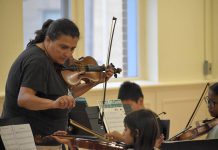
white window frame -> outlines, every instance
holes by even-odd
[[[146,28],[146,10],[144,9],[146,5],[146,1],[142,0],[138,0],[138,19],[139,17],[138,21],[138,66],[138,76],[136,77],[125,77],[119,78],[119,75],[117,79],[113,79],[110,81],[118,81],[122,82],[128,80],[132,80],[130,81],[137,80],[146,80],[148,79],[146,65],[147,67],[148,63],[146,60],[146,50],[147,50],[145,38]],[[85,55],[85,51],[84,53],[85,47],[85,43],[84,39],[85,37],[84,30],[85,32],[84,26],[85,22],[84,21],[84,0],[72,0],[72,17],[75,22],[78,26],[80,30],[81,34],[80,40],[77,46],[74,56],[77,58],[78,58]]]

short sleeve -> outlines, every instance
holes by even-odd
[[[36,58],[28,61],[23,65],[24,67],[22,71],[22,75],[21,86],[23,87],[27,87],[32,89],[36,91],[36,92],[40,92],[46,94],[47,92],[47,85],[49,69],[48,66],[48,61],[44,58]]]
[[[218,139],[218,125],[217,125],[214,127],[208,132],[207,139]]]

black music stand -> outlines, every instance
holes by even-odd
[[[162,129],[162,133],[164,134],[164,140],[168,139],[169,137],[170,124],[170,120],[160,120],[160,125]]]
[[[105,126],[98,123],[99,119],[99,107],[97,106],[91,106],[93,107],[88,107],[86,108],[86,112],[88,116],[91,127],[91,129],[98,133],[103,135],[104,134],[107,132]],[[123,106],[126,114],[129,114],[127,113],[131,112],[131,108],[130,105],[124,104]]]
[[[69,119],[71,119],[90,129],[91,129],[91,125],[90,124],[89,119],[85,110],[87,107],[87,103],[85,98],[81,97],[80,97],[76,99],[76,106],[70,111],[69,115]],[[90,134],[80,129],[79,128],[74,126],[69,123],[68,124],[68,129],[70,133],[70,134],[75,135],[90,135]]]
[[[106,129],[105,126],[98,123],[99,121],[99,110],[98,106],[94,106],[88,107],[87,104],[86,99],[82,97],[80,97],[76,99],[76,106],[70,111],[69,115],[69,119],[71,119],[92,130],[97,133],[102,135],[106,133]],[[70,134],[77,135],[88,136],[92,135],[74,126],[70,125],[70,122],[69,125],[69,130]],[[128,105],[124,104],[124,109],[126,114],[130,112],[131,112],[131,107]]]
[[[93,131],[99,134],[104,135],[106,133],[106,129],[104,125],[103,123],[103,125],[99,123],[99,110],[98,106],[90,106],[92,107],[87,107],[85,110],[87,114],[91,128]]]

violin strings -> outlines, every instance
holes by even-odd
[[[81,71],[86,70],[84,71],[89,70],[86,68],[91,68],[91,66],[93,70],[90,71],[97,71],[94,69],[98,68],[96,69],[101,68],[103,67],[105,71],[105,67],[101,66],[89,65],[71,65],[70,67],[74,68],[76,72],[77,71],[83,70]],[[113,68],[115,74],[116,73],[120,73],[119,68]]]

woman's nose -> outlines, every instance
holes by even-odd
[[[71,57],[72,57],[73,52],[71,51],[66,51],[64,54],[64,56],[68,58]]]

